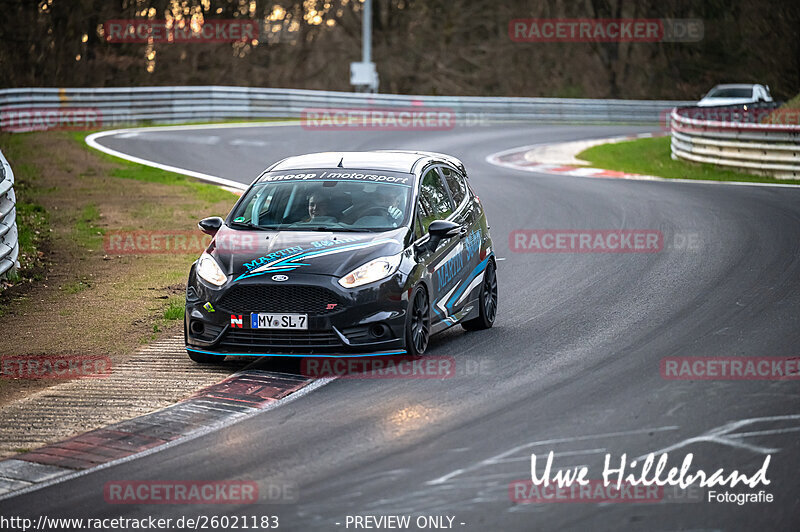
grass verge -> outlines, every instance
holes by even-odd
[[[164,334],[178,334],[182,327],[184,290],[188,269],[201,250],[187,249],[183,252],[120,252],[108,246],[107,233],[149,234],[172,230],[194,236],[199,218],[227,213],[237,197],[217,186],[201,183],[187,177],[107,156],[85,146],[85,132],[43,132],[26,134],[0,134],[0,145],[15,173],[21,249],[21,267],[16,277],[5,283],[0,299],[4,334],[0,335],[0,355],[108,355],[115,364],[128,358],[140,344],[149,342]],[[16,399],[56,381],[0,379],[0,402]]]
[[[595,146],[581,152],[575,157],[589,162],[592,167],[667,178],[727,181],[791,184],[800,184],[800,180],[780,180],[723,169],[710,164],[694,163],[671,159],[670,137],[655,137]]]

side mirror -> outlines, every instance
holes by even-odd
[[[461,226],[453,222],[442,220],[437,220],[430,223],[428,230],[430,237],[428,243],[428,249],[434,252],[441,240],[459,235],[461,231]]]
[[[203,232],[209,235],[214,236],[222,226],[224,222],[223,218],[217,217],[209,217],[200,221],[198,224],[199,229]]]

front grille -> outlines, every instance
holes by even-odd
[[[236,313],[259,312],[284,313],[305,313],[311,315],[320,315],[329,314],[340,310],[340,301],[335,293],[325,288],[313,286],[295,285],[235,285],[226,292],[219,302],[219,307],[228,311]]]
[[[341,349],[343,345],[338,336],[332,331],[311,331],[269,330],[235,330],[231,329],[225,335],[219,346],[225,349],[232,350],[255,351],[259,352],[273,350],[304,351],[304,352]]]

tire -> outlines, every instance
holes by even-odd
[[[424,288],[418,287],[414,293],[410,303],[408,317],[406,321],[406,349],[408,355],[415,358],[422,356],[427,348],[430,337],[430,307],[427,293]]]
[[[462,327],[467,331],[484,330],[492,327],[496,317],[497,305],[498,298],[497,293],[496,269],[493,261],[489,260],[484,274],[484,278],[479,296],[479,313],[478,317],[462,323]]]

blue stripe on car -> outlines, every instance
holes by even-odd
[[[262,357],[266,356],[285,357],[318,358],[350,358],[376,356],[383,356],[407,354],[407,350],[402,350],[386,352],[378,352],[363,354],[291,354],[269,353],[222,353],[189,348],[187,346],[186,350],[199,353],[220,356],[245,356]]]

